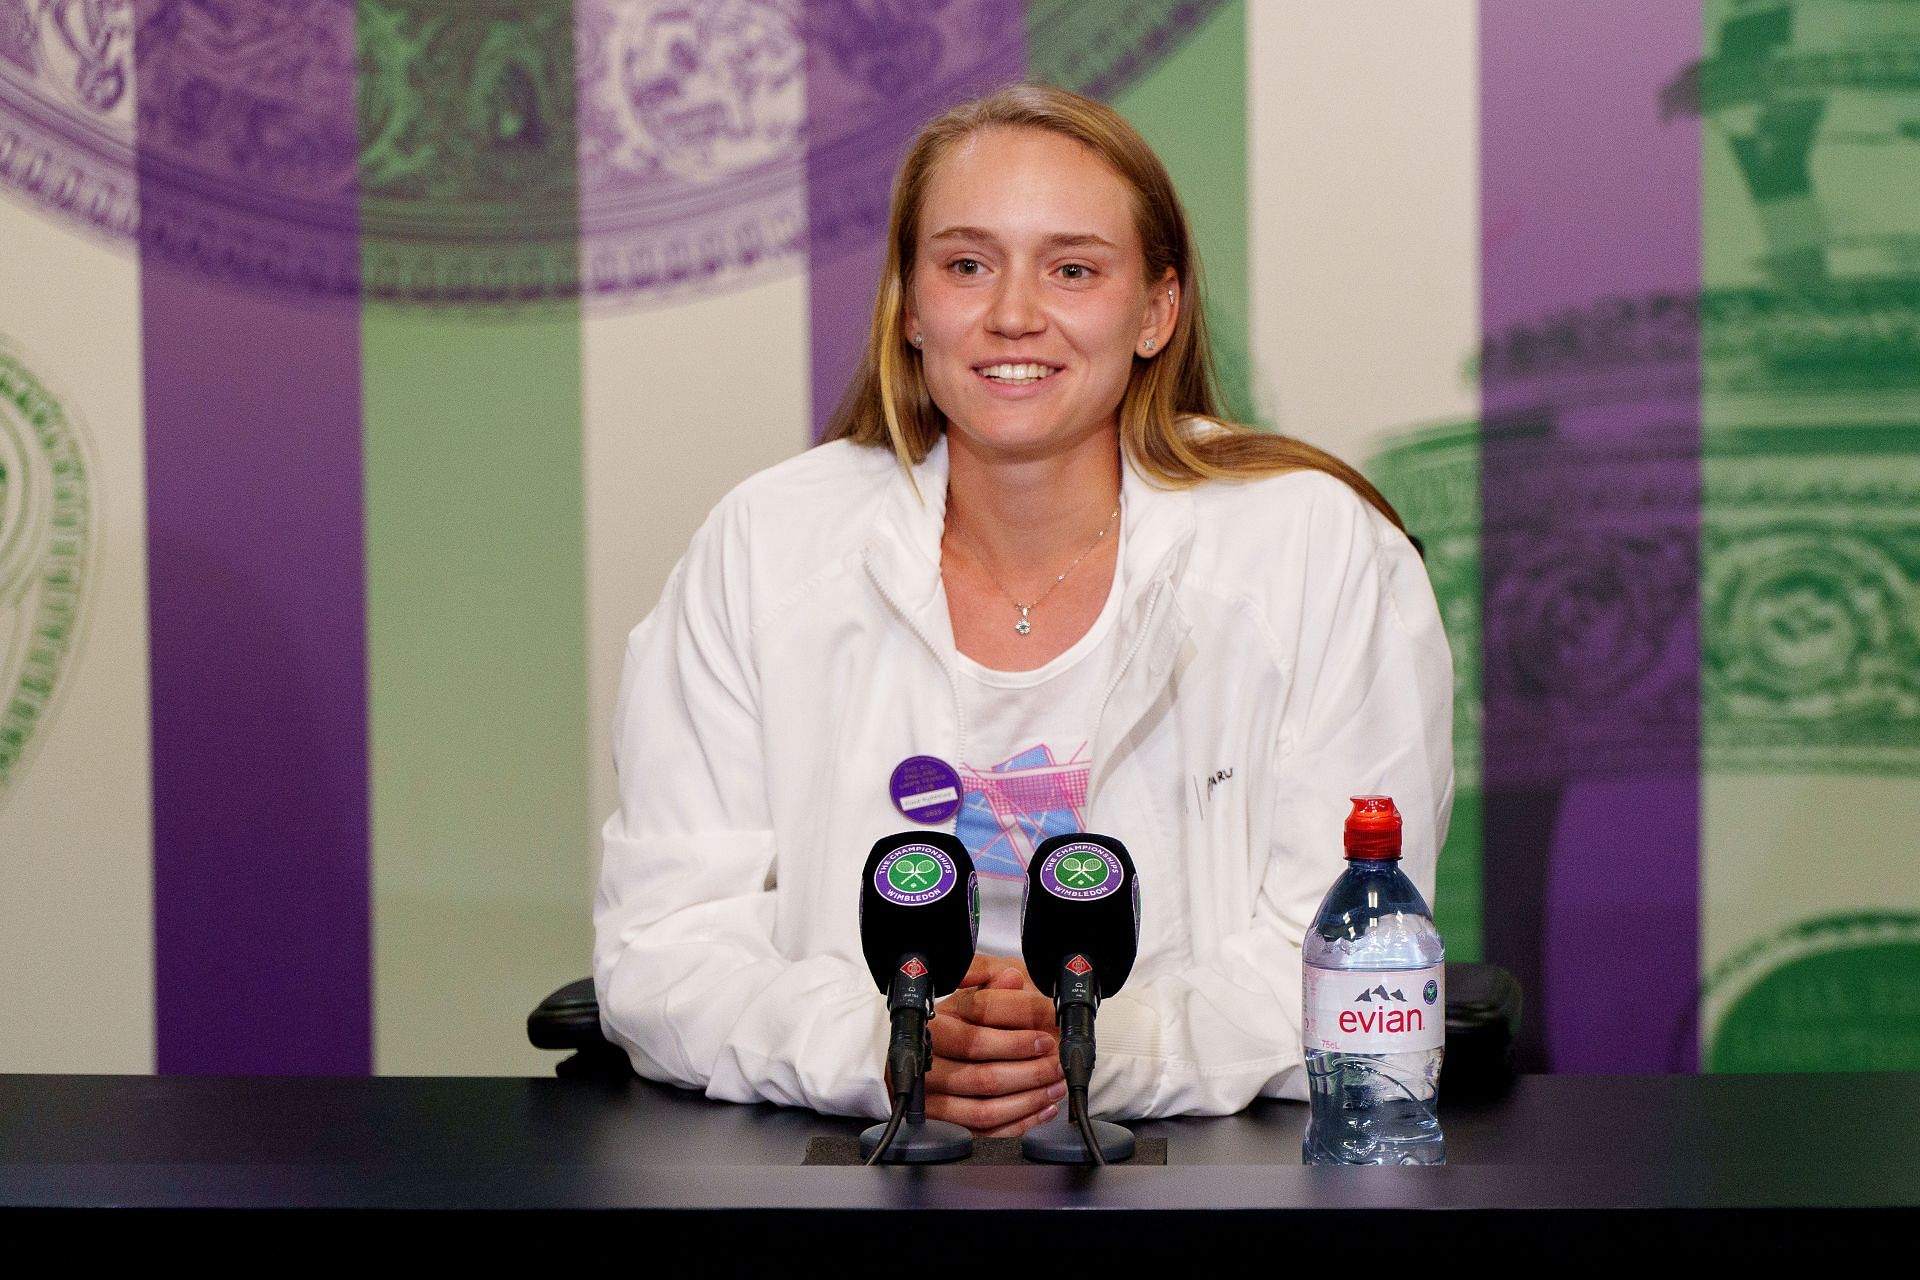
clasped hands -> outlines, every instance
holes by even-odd
[[[959,988],[936,1005],[936,1015],[930,1025],[934,1058],[926,1076],[926,1116],[963,1125],[980,1137],[1010,1137],[1055,1118],[1065,1089],[1058,1052],[1058,1035],[1053,1002],[1037,990],[1020,959],[977,954]]]

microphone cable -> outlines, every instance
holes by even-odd
[[[1104,1167],[1107,1163],[1092,1128],[1088,1113],[1087,1092],[1082,1088],[1070,1088],[1068,1098],[1070,1119],[1079,1129],[1092,1165]]]
[[[928,1065],[921,1056],[930,1047],[927,1042],[927,1014],[931,1012],[930,1001],[926,1010],[907,1008],[899,1011],[891,1031],[888,1052],[887,1079],[894,1096],[891,1114],[872,1154],[865,1163],[872,1166],[882,1158],[899,1129],[924,1078],[923,1073]]]
[[[903,1093],[895,1098],[890,1116],[873,1152],[863,1164],[871,1166],[879,1162],[885,1154],[901,1125],[909,1103],[909,1095]]]

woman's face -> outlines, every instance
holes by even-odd
[[[1127,185],[1083,144],[1037,129],[989,128],[962,140],[935,169],[924,199],[903,337],[923,336],[922,358],[929,391],[951,427],[991,452],[1009,456],[1041,456],[1071,447],[1112,426],[1135,359],[1150,337],[1162,346],[1174,313],[1167,294],[1174,272],[1149,290]]]

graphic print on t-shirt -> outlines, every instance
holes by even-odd
[[[962,763],[959,767],[964,797],[956,822],[956,834],[968,850],[981,877],[1024,879],[1027,862],[1035,848],[1051,835],[1082,831],[1091,762],[1083,741],[1063,763],[1046,744],[1038,744],[984,770]]]

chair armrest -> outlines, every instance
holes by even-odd
[[[1523,994],[1515,977],[1497,965],[1460,962],[1446,962],[1446,1040],[1440,1085],[1443,1099],[1460,1100],[1498,1096],[1510,1085],[1515,1073],[1514,1052],[1522,1015]]]
[[[576,1050],[606,1044],[600,1026],[597,998],[591,977],[584,977],[560,987],[544,999],[527,1017],[527,1036],[532,1045],[539,1049]]]

